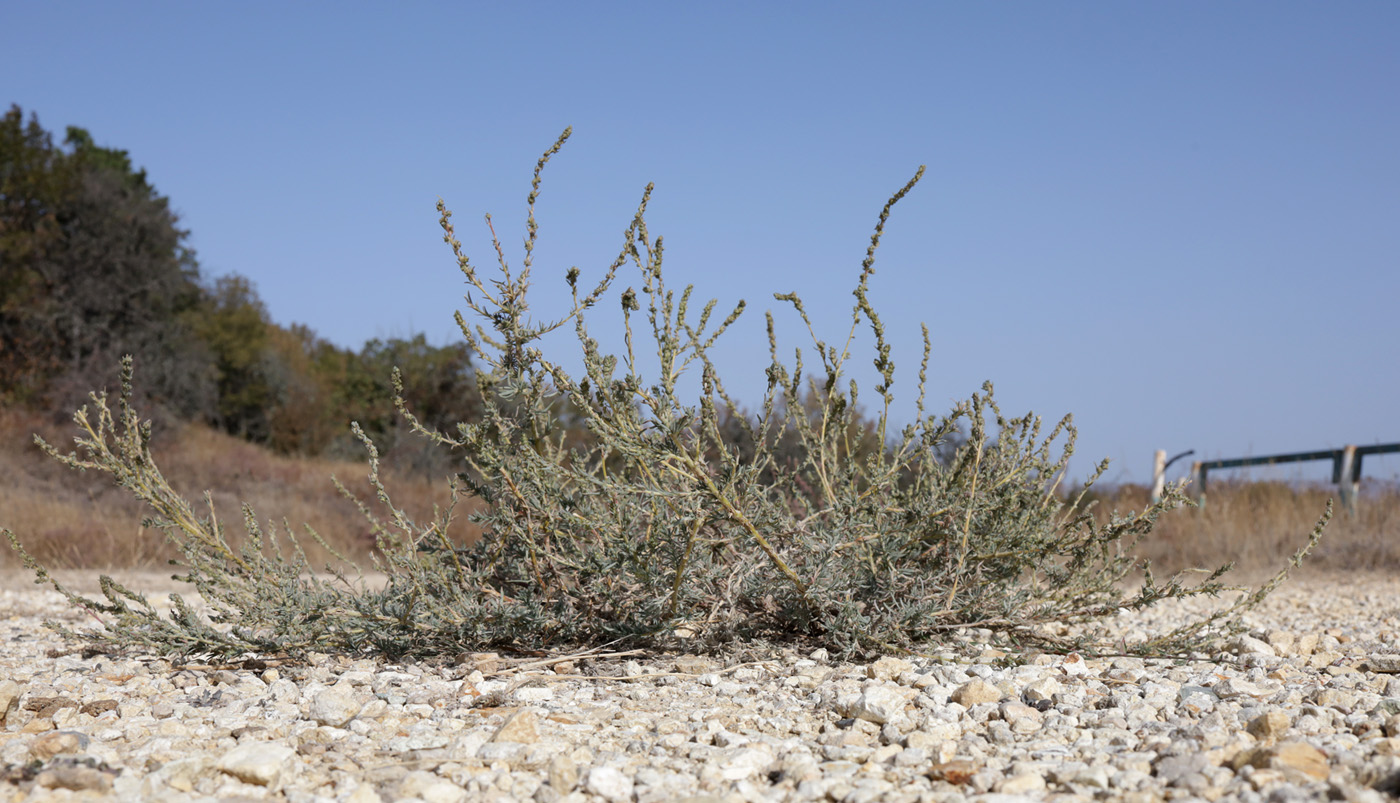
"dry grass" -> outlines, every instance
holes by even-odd
[[[1207,504],[1202,508],[1189,507],[1167,513],[1137,551],[1165,571],[1235,562],[1238,570],[1247,575],[1273,571],[1307,540],[1308,534],[1338,489],[1332,485],[1211,479]],[[1305,562],[1305,569],[1334,571],[1400,569],[1400,487],[1391,481],[1363,481],[1355,515],[1347,515],[1336,501],[1336,512],[1317,550]],[[1099,515],[1143,509],[1148,500],[1148,488],[1128,484],[1099,496]]]
[[[0,528],[11,528],[39,561],[58,568],[156,568],[177,555],[157,530],[142,527],[145,510],[104,476],[76,472],[55,463],[32,444],[35,432],[65,452],[71,440],[72,425],[56,425],[40,416],[13,411],[0,411],[0,514]],[[366,466],[356,462],[282,456],[200,425],[184,425],[173,431],[158,432],[154,450],[157,462],[174,487],[192,499],[200,499],[205,490],[212,491],[218,516],[234,536],[242,531],[241,501],[252,504],[261,522],[288,520],[295,528],[308,523],[333,547],[367,567],[375,545],[367,521],[331,485],[332,474],[364,499],[371,499]],[[390,475],[386,477],[397,503],[417,519],[430,518],[434,504],[445,505],[449,497],[446,480]],[[460,508],[450,536],[460,543],[475,540],[476,530],[466,519],[467,510]],[[325,565],[331,556],[310,539],[301,539],[313,566]],[[0,551],[0,568],[18,568],[17,557],[7,549]]]
[[[15,530],[38,559],[57,568],[157,568],[175,555],[158,532],[141,526],[144,510],[102,477],[70,471],[44,456],[31,442],[36,431],[59,447],[66,443],[72,429],[32,414],[0,410],[0,526]],[[334,490],[329,477],[336,475],[353,490],[369,499],[365,465],[356,462],[282,456],[202,426],[189,425],[157,435],[156,458],[177,489],[195,499],[211,489],[220,518],[236,531],[241,522],[240,501],[250,502],[264,522],[271,518],[312,525],[333,547],[366,564],[374,546],[367,522]],[[1335,486],[1212,480],[1208,506],[1168,512],[1137,551],[1164,572],[1234,561],[1244,575],[1271,573],[1298,548],[1336,490]],[[1400,484],[1374,480],[1364,482],[1356,516],[1338,512],[1306,568],[1332,571],[1400,569]],[[447,503],[446,481],[388,475],[396,501],[418,519],[427,519],[434,505]],[[1149,499],[1146,487],[1127,485],[1096,494],[1100,516],[1143,509]],[[463,544],[476,540],[477,532],[461,512],[450,535]],[[313,565],[321,565],[330,557],[309,539],[306,544]],[[18,568],[16,558],[7,550],[0,551],[0,568]]]

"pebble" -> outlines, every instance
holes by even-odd
[[[363,704],[352,696],[332,689],[326,689],[315,694],[311,699],[308,715],[310,719],[324,726],[343,728],[362,710]]]
[[[246,783],[262,786],[273,786],[290,770],[297,754],[295,750],[284,745],[261,742],[236,747],[224,754],[217,762],[217,769]]]
[[[453,661],[390,663],[380,659],[317,655],[306,663],[203,665],[141,656],[85,655],[40,626],[48,618],[81,628],[91,621],[52,593],[13,582],[0,589],[0,803],[50,800],[285,801],[292,803],[384,803],[388,801],[532,803],[717,803],[797,801],[972,803],[1207,800],[1248,803],[1324,799],[1382,801],[1400,772],[1400,582],[1385,577],[1318,577],[1288,583],[1245,620],[1247,631],[1222,642],[1219,653],[1172,659],[1038,655],[1019,661],[973,630],[958,652],[979,658],[887,656],[856,665],[836,661],[828,654],[747,645],[743,659],[721,655],[629,655],[623,660],[582,657],[517,674],[523,660],[497,653],[466,653]],[[1168,630],[1220,602],[1192,599],[1121,616],[1109,626],[1131,635]]]

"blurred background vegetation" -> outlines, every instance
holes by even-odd
[[[8,408],[53,411],[64,422],[92,389],[115,388],[121,355],[136,357],[139,407],[159,422],[201,422],[281,454],[347,457],[359,451],[347,428],[356,419],[388,455],[405,444],[393,404],[392,367],[404,370],[407,397],[425,422],[442,427],[469,418],[478,407],[471,356],[463,345],[431,346],[423,336],[369,341],[358,352],[329,343],[305,327],[272,322],[254,286],[240,275],[205,277],[169,200],[157,191],[143,170],[134,169],[126,152],[97,146],[88,131],[70,126],[61,146],[34,116],[12,106],[0,123],[0,401]],[[409,461],[424,472],[446,468]]]

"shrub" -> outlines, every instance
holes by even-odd
[[[556,318],[539,322],[528,314],[541,172],[569,136],[568,129],[535,165],[522,262],[514,270],[492,228],[500,276],[487,280],[462,251],[445,204],[438,202],[444,234],[470,287],[465,303],[480,323],[457,319],[470,351],[479,357],[480,418],[445,431],[425,426],[399,401],[409,425],[464,460],[452,493],[485,503],[471,518],[483,529],[481,541],[465,549],[444,536],[455,505],[420,523],[398,510],[379,478],[379,453],[361,430],[377,500],[359,503],[379,539],[387,583],[379,588],[334,569],[330,581],[313,576],[289,529],[264,525],[245,508],[246,545],[234,550],[214,515],[200,515],[165,483],[148,449],[150,433],[123,395],[115,415],[101,394],[77,416],[80,455],[54,455],[71,466],[104,471],[152,507],[155,521],[184,554],[184,576],[210,605],[207,621],[177,597],[173,615],[163,620],[137,595],[104,577],[105,603],[68,595],[106,620],[93,642],[168,652],[369,651],[397,656],[496,648],[556,649],[578,645],[716,648],[738,639],[797,640],[828,645],[846,655],[921,650],[969,627],[992,629],[1014,644],[1059,651],[1183,654],[1239,627],[1239,617],[1286,577],[1288,569],[1231,607],[1140,643],[1124,643],[1111,633],[1111,616],[1171,598],[1220,593],[1226,565],[1192,586],[1179,574],[1160,584],[1131,552],[1162,512],[1184,503],[1178,487],[1156,506],[1102,523],[1057,492],[1076,438],[1068,415],[1046,433],[1038,416],[1004,417],[989,384],[943,417],[926,414],[923,401],[931,344],[925,327],[916,420],[897,430],[890,414],[894,368],[883,324],[868,298],[875,254],[891,210],[920,180],[922,168],[882,209],[856,284],[851,328],[838,343],[820,339],[797,294],[777,294],[807,326],[817,367],[809,373],[800,348],[789,365],[780,359],[774,319],[768,314],[770,365],[760,412],[742,415],[710,359],[710,348],[745,309],[742,301],[717,322],[713,299],[695,312],[691,287],[673,291],[662,272],[663,242],[646,228],[648,185],[616,258],[590,291],[569,268],[570,307]],[[586,322],[628,264],[637,270],[637,284],[617,296],[626,334],[622,352],[610,355],[591,334]],[[874,332],[877,419],[862,427],[857,383],[846,378],[852,340],[862,325]],[[581,344],[583,371],[577,378],[541,349],[541,338],[570,325]],[[591,436],[583,443],[564,437],[560,411],[583,417]],[[657,376],[644,380],[636,351],[647,339],[659,363]],[[700,398],[684,400],[677,386],[685,371],[700,372]],[[1326,515],[1292,564],[1318,543]],[[961,427],[967,432],[949,458],[946,443]],[[1142,584],[1127,591],[1122,582],[1141,569]]]

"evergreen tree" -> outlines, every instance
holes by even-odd
[[[17,105],[0,122],[0,341],[0,394],[67,407],[91,388],[113,385],[120,356],[131,353],[140,367],[138,392],[156,407],[182,417],[211,413],[215,400],[211,359],[189,322],[201,302],[198,265],[169,202],[149,182],[144,170],[133,170],[128,152],[96,146],[87,130],[69,127],[64,149],[57,148],[32,113],[27,125]]]

